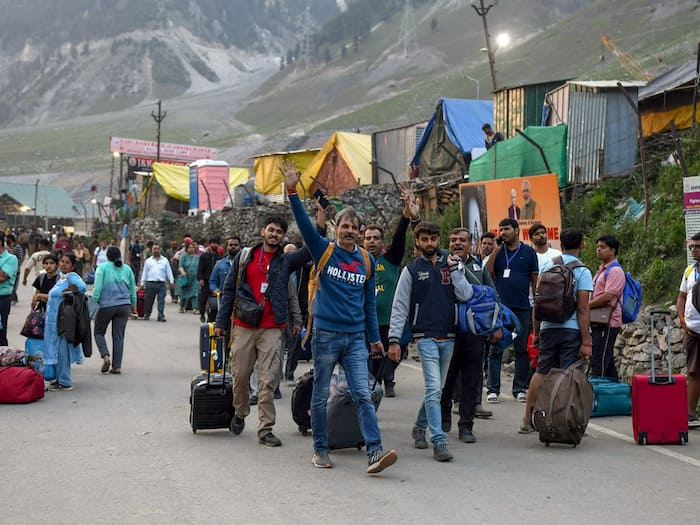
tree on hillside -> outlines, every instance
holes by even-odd
[[[329,47],[325,47],[323,57],[324,63],[327,64],[332,60],[332,57],[331,52]]]
[[[359,51],[359,47],[360,39],[359,35],[356,35],[353,40],[353,51],[354,53],[358,53]]]
[[[342,58],[345,58],[347,55],[347,49],[345,44],[343,43],[341,43],[340,52]]]
[[[291,65],[294,61],[295,57],[294,55],[294,51],[290,48],[287,52],[286,57],[286,63],[287,65]]]

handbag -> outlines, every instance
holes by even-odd
[[[590,309],[590,323],[594,324],[605,325],[610,325],[610,317],[612,313],[612,309],[608,304],[607,306],[595,308]]]
[[[45,317],[46,313],[37,307],[29,313],[20,332],[22,336],[33,339],[44,339]]]
[[[241,297],[237,302],[235,315],[237,319],[251,326],[258,326],[262,317],[264,309],[265,299],[261,304],[246,297]]]

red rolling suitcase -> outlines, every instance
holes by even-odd
[[[669,310],[651,310],[650,315],[651,337],[651,373],[634,375],[631,384],[632,420],[635,441],[640,445],[672,443],[684,444],[688,442],[687,389],[685,376],[681,374],[673,374],[671,366],[671,347],[670,340],[671,318]],[[668,374],[657,374],[655,370],[654,353],[656,348],[655,339],[655,318],[664,318],[666,326],[666,334]]]
[[[145,296],[146,292],[143,288],[138,289],[136,294],[137,296],[137,314],[138,318],[143,319],[145,316]]]

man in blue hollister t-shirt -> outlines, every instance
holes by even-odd
[[[528,387],[529,363],[527,352],[527,340],[530,330],[531,320],[530,289],[533,295],[539,270],[537,255],[534,249],[520,241],[520,230],[516,219],[504,218],[499,222],[499,234],[496,239],[496,245],[486,264],[502,303],[511,309],[518,318],[521,328],[513,342],[515,365],[512,394],[518,401],[524,403],[527,398],[526,391]],[[491,346],[488,359],[487,403],[497,403],[500,393],[500,377],[502,352]]]
[[[574,295],[576,299],[576,311],[564,323],[542,322],[535,322],[533,340],[533,345],[539,348],[539,353],[537,369],[530,382],[523,421],[519,429],[519,433],[526,434],[532,432],[531,411],[545,376],[552,368],[567,368],[581,358],[589,358],[592,353],[592,337],[590,333],[590,324],[589,305],[590,295],[593,290],[593,282],[590,270],[584,266],[573,268],[574,280]],[[580,253],[583,247],[583,235],[580,230],[571,228],[561,232],[560,239],[563,252],[562,257],[564,263],[579,262]],[[551,260],[543,264],[540,273],[544,273],[556,263]]]
[[[331,375],[336,363],[340,362],[346,374],[353,398],[357,404],[359,425],[367,447],[369,474],[378,473],[396,462],[398,456],[394,450],[383,452],[374,405],[370,397],[365,333],[367,333],[373,352],[383,353],[384,349],[380,340],[376,310],[374,260],[368,253],[356,245],[360,229],[360,218],[352,207],[343,209],[335,217],[336,240],[332,246],[332,252],[328,256],[329,240],[320,236],[310,221],[296,192],[300,174],[293,162],[286,160],[281,167],[294,217],[316,265],[324,259],[319,268],[318,286],[312,308],[313,322],[312,350],[314,362],[314,380],[311,404],[311,421],[314,445],[313,465],[319,468],[331,468],[333,464],[330,458],[326,424],[327,404]]]

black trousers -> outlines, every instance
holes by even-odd
[[[399,362],[391,361],[387,359],[388,362],[382,367],[383,359],[370,354],[369,361],[369,371],[378,382],[378,383],[386,385],[394,385],[395,371],[401,360],[406,359],[407,349],[407,345],[401,345],[401,358]],[[388,349],[389,343],[388,338],[389,326],[379,326],[380,339],[384,347],[385,353]],[[381,374],[378,378],[377,374]]]
[[[614,380],[619,380],[614,358],[614,345],[621,327],[610,327],[605,325],[591,324],[592,346],[592,356],[590,362],[592,375],[610,378]]]
[[[200,287],[198,299],[199,303],[198,308],[201,316],[206,316],[208,308],[208,302],[211,292],[208,285],[208,280],[205,280],[205,285]],[[207,322],[213,322],[210,318]]]
[[[11,308],[11,304],[12,294],[0,296],[0,322],[2,326],[0,328],[0,346],[8,346],[7,333],[7,324],[9,315]]]
[[[459,407],[460,415],[458,424],[459,430],[472,430],[477,400],[477,395],[480,382],[482,378],[483,354],[485,341],[485,337],[468,334],[456,334],[454,349],[443,389],[441,398],[442,414],[443,421],[451,419],[451,410],[453,395],[456,388],[459,392],[460,403]]]

